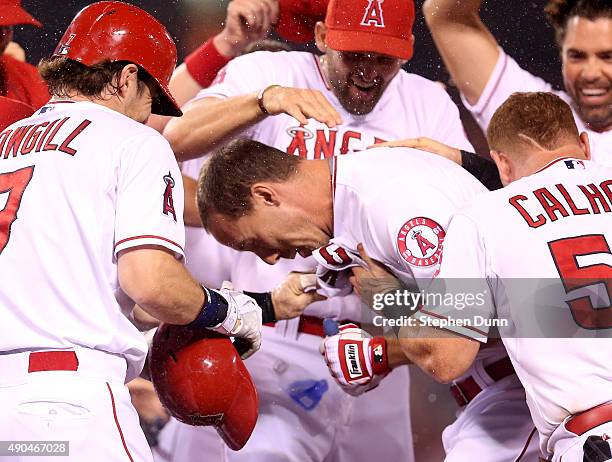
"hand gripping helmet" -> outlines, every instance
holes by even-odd
[[[152,105],[152,113],[161,115],[182,116],[179,106],[171,94],[168,85],[177,61],[177,53],[175,43],[163,25],[151,15],[138,7],[117,1],[100,1],[84,8],[75,16],[55,50],[53,56],[62,56],[90,66],[106,60],[115,61],[126,61],[136,64],[147,72],[157,84],[159,92]]]
[[[162,324],[155,334],[151,350],[150,361],[151,378],[161,402],[176,419],[186,424],[199,426],[212,425],[230,448],[238,451],[246,444],[254,428],[258,415],[258,397],[252,378],[243,363],[237,348],[228,337],[208,330],[196,332],[192,329],[182,326]]]

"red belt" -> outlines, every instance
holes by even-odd
[[[326,337],[323,324],[323,319],[318,317],[306,315],[301,315],[299,319],[298,332],[317,336],[322,337]],[[338,321],[340,324],[351,323],[357,324],[359,327],[359,323],[353,321],[347,320]],[[275,323],[265,323],[264,325],[271,327],[275,327]]]
[[[44,371],[76,371],[78,368],[78,359],[74,351],[42,351],[40,352],[31,352],[29,355],[29,362],[28,373]]]
[[[465,406],[475,398],[482,390],[474,378],[470,376],[461,381],[453,383],[450,387],[450,391],[459,406],[461,407]],[[496,382],[515,373],[514,369],[510,360],[507,356],[489,365],[484,367],[485,372]]]
[[[605,423],[612,421],[612,403],[608,403],[597,406],[571,417],[565,424],[565,428],[569,431],[579,436],[596,427]]]

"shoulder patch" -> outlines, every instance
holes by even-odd
[[[170,214],[176,223],[177,219],[176,214],[174,207],[172,191],[175,185],[175,181],[172,176],[170,172],[162,177],[165,184],[165,187],[163,197],[163,208],[162,210],[163,214],[170,216]]]
[[[426,217],[415,217],[405,222],[401,227],[397,236],[397,247],[401,256],[408,264],[418,267],[428,267],[437,264],[440,260],[445,233],[444,229],[435,221]]]

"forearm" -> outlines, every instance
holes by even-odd
[[[398,336],[401,348],[408,361],[416,365],[436,380],[442,383],[448,383],[464,374],[472,364],[479,348],[479,342],[462,337],[445,330],[422,326],[418,322],[413,326],[401,327]]]
[[[120,286],[129,297],[147,313],[160,321],[175,324],[187,324],[194,320],[200,312],[205,302],[205,294],[199,283],[192,277],[183,264],[164,250],[149,248],[140,248],[121,252],[119,256],[119,278]]]
[[[478,17],[479,11],[482,4],[482,0],[425,0],[423,7],[423,12],[427,20],[428,24],[435,21],[443,22],[462,23],[470,23],[474,17]]]
[[[169,86],[171,92],[178,104],[181,107],[196,96],[203,87],[191,76],[186,67],[185,64],[181,64],[174,72],[170,81]],[[147,125],[161,133],[162,133],[165,127],[173,117],[152,114],[147,121]]]
[[[241,50],[230,44],[223,34],[219,34],[213,38],[207,41],[189,55],[181,65],[177,67],[173,74],[169,84],[170,91],[179,105],[183,106],[196,96],[201,89],[209,87],[220,70],[234,57],[238,55]],[[166,116],[152,115],[147,124],[161,133],[171,118]]]
[[[240,132],[261,120],[265,117],[258,105],[256,92],[225,99],[205,98],[190,104],[184,109],[184,115],[180,118],[174,118],[167,124],[164,130],[164,135],[169,141],[178,160],[183,161],[198,157],[212,150]]]
[[[475,104],[482,93],[498,59],[499,52],[496,40],[478,16],[482,0],[427,0],[423,7],[424,16],[438,50],[447,68],[460,90],[471,104]]]
[[[183,217],[185,226],[198,227],[202,227],[202,223],[200,217],[196,199],[197,195],[197,181],[185,175],[182,175],[183,181],[185,199],[184,204],[185,204]]]
[[[403,365],[412,364],[412,362],[405,354],[402,348],[402,345],[397,337],[386,337],[387,345],[387,358],[388,364],[390,368],[394,368]]]

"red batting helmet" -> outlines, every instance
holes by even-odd
[[[117,1],[101,1],[87,6],[78,13],[69,26],[54,52],[54,56],[63,56],[90,66],[106,60],[115,61],[129,61],[141,67],[154,79],[160,91],[158,97],[153,100],[152,112],[159,115],[181,116],[182,112],[170,92],[168,85],[177,61],[177,53],[175,43],[163,25],[151,15],[138,7]]]
[[[231,449],[239,450],[246,444],[254,428],[258,414],[258,397],[252,378],[244,365],[236,348],[228,337],[208,330],[197,332],[192,329],[181,326],[162,324],[154,336],[150,359],[151,379],[162,403],[176,419],[187,424],[200,426],[212,425]]]

